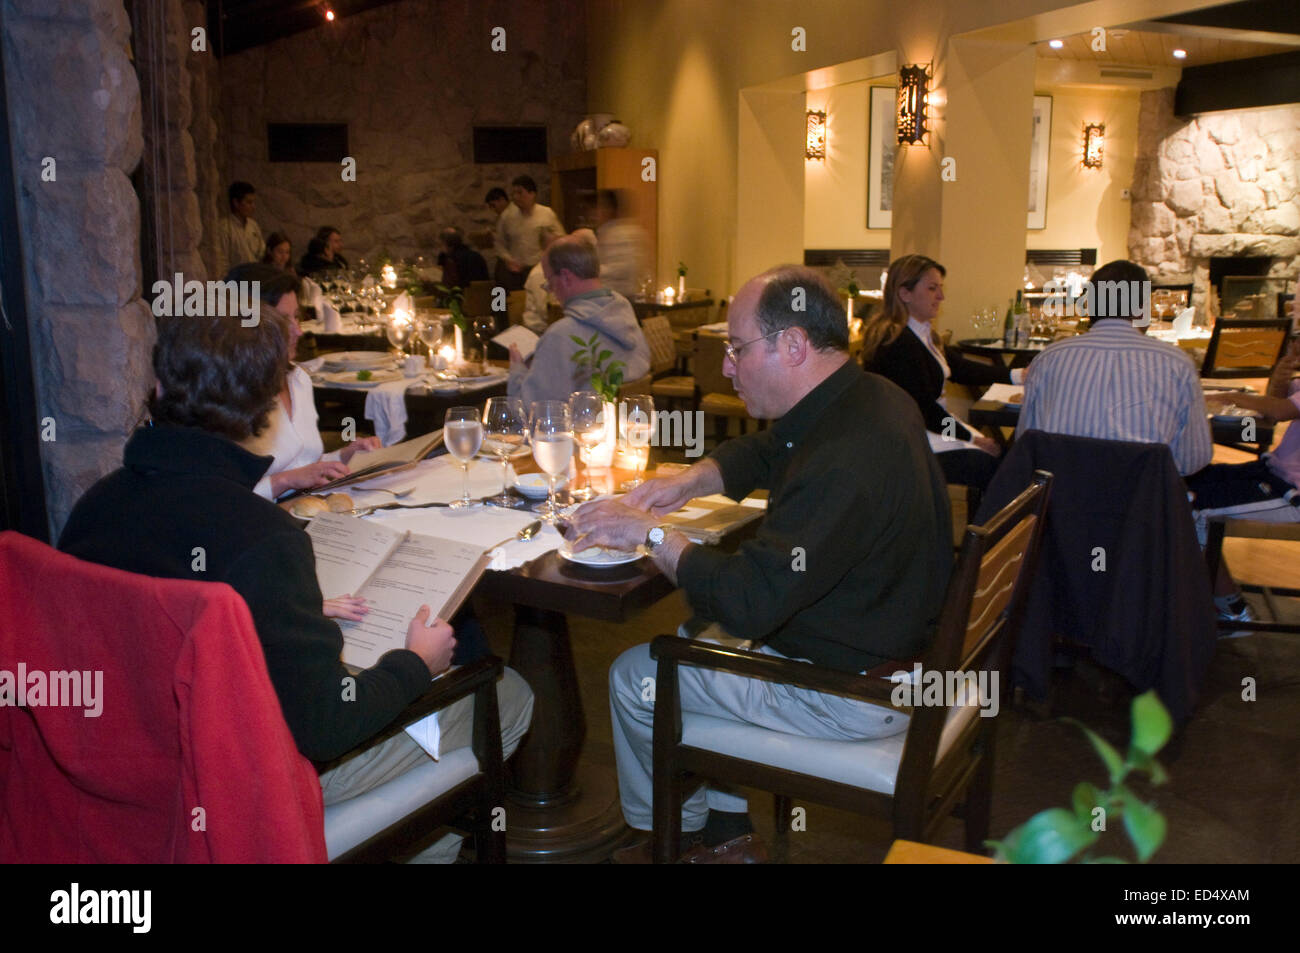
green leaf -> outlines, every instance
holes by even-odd
[[[1142,752],[1132,749],[1128,755],[1128,764],[1135,770],[1147,773],[1153,785],[1162,785],[1168,780],[1168,774],[1160,762]]]
[[[587,343],[587,344],[591,349],[594,352],[599,339],[599,332],[595,332]]]
[[[1152,805],[1136,799],[1125,800],[1123,821],[1126,831],[1136,850],[1139,861],[1145,863],[1163,843],[1168,828],[1164,816]]]
[[[1063,808],[1052,808],[1041,812],[1010,833],[1003,844],[1005,858],[1012,863],[1063,864],[1097,840],[1097,834],[1074,814]]]
[[[1124,760],[1115,748],[1085,725],[1075,719],[1067,718],[1061,720],[1078,727],[1085,735],[1088,740],[1105,764],[1112,784],[1117,783],[1125,774]]]
[[[1097,807],[1104,807],[1103,797],[1100,791],[1090,782],[1085,781],[1079,783],[1074,789],[1072,796],[1072,803],[1075,814],[1080,820],[1091,825],[1093,818],[1093,810]]]
[[[1097,858],[1086,858],[1080,862],[1087,864],[1119,864],[1121,865],[1129,863],[1121,858],[1109,856]]]
[[[1172,721],[1168,712],[1154,690],[1150,690],[1132,700],[1132,747],[1152,757],[1167,743],[1172,732]]]
[[[587,346],[587,342],[575,335],[570,335],[571,340],[580,347],[585,349]]]
[[[612,350],[605,350],[601,351],[596,361],[597,366],[603,365],[605,361],[612,357]]]

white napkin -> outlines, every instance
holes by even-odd
[[[328,333],[337,334],[342,332],[342,323],[340,313],[328,302],[323,302],[321,311],[324,333]]]
[[[393,302],[393,308],[394,312],[401,310],[406,311],[409,315],[414,312],[413,301],[408,291],[403,291],[396,296]]]
[[[1195,313],[1195,307],[1188,307],[1179,313],[1174,319],[1172,323],[1176,337],[1180,338],[1188,336],[1191,329],[1192,323]]]
[[[303,277],[301,281],[302,287],[302,304],[314,308],[318,317],[322,314],[323,295],[321,286],[308,277]]]
[[[406,726],[405,730],[410,737],[426,751],[433,760],[437,761],[440,757],[440,733],[439,712],[434,712],[423,719],[410,725]]]
[[[364,410],[364,416],[373,423],[375,432],[385,447],[401,441],[405,438],[408,415],[405,400],[405,392],[410,385],[420,382],[421,378],[403,379],[373,387],[367,393]]]
[[[323,355],[322,356],[298,363],[298,365],[310,375],[319,372],[326,359]]]

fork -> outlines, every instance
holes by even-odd
[[[366,487],[358,486],[356,489],[368,491],[378,491],[392,494],[395,499],[402,499],[410,495],[416,487],[413,485],[399,491],[396,491],[382,487]]]

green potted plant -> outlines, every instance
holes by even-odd
[[[601,442],[588,450],[588,466],[602,467],[609,466],[612,461],[618,434],[617,405],[620,387],[624,379],[624,362],[611,360],[613,351],[600,348],[599,333],[595,333],[587,340],[572,334],[570,340],[579,347],[570,358],[590,374],[591,387],[604,401],[605,432]]]
[[[1075,859],[1083,863],[1126,863],[1116,856],[1093,856],[1105,831],[1121,822],[1139,862],[1146,863],[1166,839],[1166,820],[1152,803],[1140,799],[1126,782],[1133,774],[1147,775],[1152,785],[1164,784],[1167,774],[1155,757],[1172,733],[1172,719],[1154,691],[1149,691],[1133,699],[1131,736],[1127,754],[1123,756],[1103,738],[1073,719],[1063,719],[1079,727],[1105,765],[1110,786],[1104,791],[1086,780],[1074,787],[1070,808],[1048,808],[1010,832],[1003,840],[985,843],[996,850],[995,859],[1012,863],[1065,863]]]

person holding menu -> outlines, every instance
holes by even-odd
[[[270,462],[237,444],[264,428],[288,367],[283,318],[265,312],[256,327],[242,327],[239,317],[188,316],[161,320],[153,357],[157,385],[150,399],[151,424],[136,431],[125,446],[123,467],[99,481],[78,501],[59,539],[59,549],[78,558],[143,575],[228,583],[247,602],[286,722],[301,754],[316,761],[332,760],[379,732],[426,690],[432,677],[448,667],[456,642],[453,629],[422,606],[407,625],[405,647],[389,651],[364,671],[348,672],[340,658],[344,641],[338,625],[323,614],[310,539],[288,513],[252,492]],[[320,777],[326,806],[350,798],[427,762],[427,753],[403,732]],[[528,727],[533,699],[526,682],[508,668],[498,688],[504,752],[509,756]],[[473,699],[463,699],[440,712],[442,751],[470,745]],[[459,841],[445,838],[416,859],[451,861],[458,850]]]

